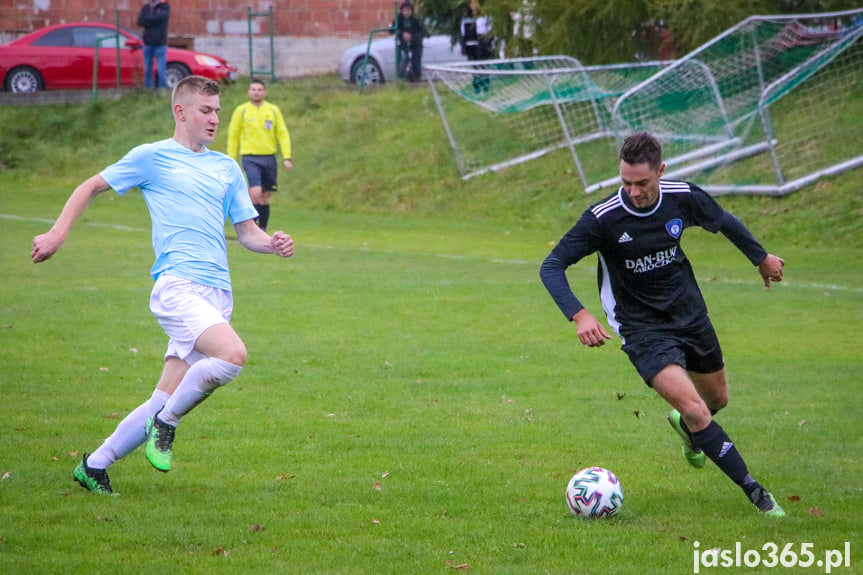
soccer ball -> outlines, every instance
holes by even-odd
[[[567,486],[566,493],[566,498],[569,509],[575,515],[580,517],[591,518],[611,517],[617,514],[622,505],[624,497],[619,480],[612,472],[600,467],[590,467],[579,471],[572,477]]]

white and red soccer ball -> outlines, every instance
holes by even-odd
[[[567,484],[566,495],[567,505],[572,513],[577,516],[587,518],[596,518],[611,517],[617,514],[622,505],[624,497],[619,479],[609,470],[599,467],[591,467],[578,471]]]

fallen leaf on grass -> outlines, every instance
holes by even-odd
[[[261,532],[266,530],[266,527],[256,523],[254,523],[248,526],[250,527],[248,528],[250,532]]]
[[[297,474],[287,474],[281,473],[283,474],[279,474],[276,478],[276,480],[280,480],[291,479],[297,476],[295,475]]]
[[[805,424],[806,422],[806,420],[804,419],[797,423],[797,426],[801,426]]]
[[[821,510],[817,507],[812,507],[809,509],[809,513],[813,516],[817,518],[819,518],[823,517],[823,514]]]
[[[381,476],[383,478],[385,478],[389,476],[390,472],[388,471],[384,471]]]
[[[99,371],[106,372],[110,371],[110,368],[106,367],[99,367]]]
[[[380,524],[380,520],[374,518],[371,520],[373,524]]]
[[[5,472],[2,477],[3,480],[7,479],[11,477],[11,472]]]
[[[376,481],[373,486],[374,489],[378,491],[380,491],[382,490],[380,482],[378,482]]]
[[[788,500],[794,502],[802,500],[800,499],[802,498],[798,495],[792,495],[787,497]]]
[[[445,561],[445,564],[449,567],[456,570],[461,570],[465,571],[470,570],[470,568],[469,564],[453,564],[453,562],[448,560],[449,561]]]
[[[212,555],[215,556],[227,557],[229,555],[229,551],[226,549],[221,547],[217,547],[212,551]]]

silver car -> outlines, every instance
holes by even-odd
[[[373,84],[384,83],[396,78],[396,40],[392,35],[372,41],[370,45],[368,59],[366,64],[364,84]],[[453,45],[451,37],[447,35],[432,35],[423,39],[423,51],[422,60],[423,64],[437,64],[456,61],[464,61],[468,58],[463,54],[460,44]],[[364,43],[353,47],[345,51],[341,58],[339,65],[339,75],[346,82],[357,83],[364,77],[362,67],[368,44]]]

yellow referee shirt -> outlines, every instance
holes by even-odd
[[[277,151],[277,142],[284,159],[291,159],[291,147],[290,136],[285,124],[282,113],[276,105],[263,101],[259,107],[250,102],[245,103],[236,108],[231,118],[228,133],[228,155],[235,159],[245,155],[275,155]]]

